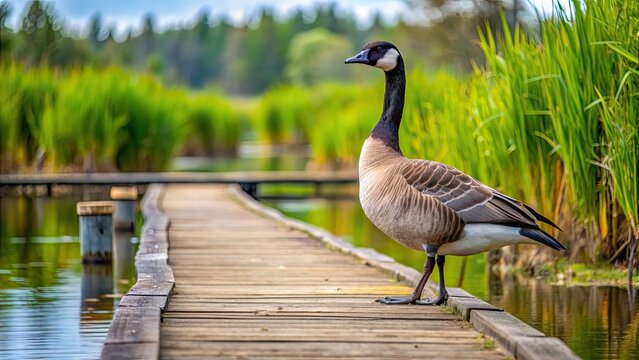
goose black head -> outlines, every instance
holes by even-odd
[[[380,68],[386,72],[388,72],[396,68],[399,62],[401,56],[396,46],[391,43],[384,41],[374,41],[365,45],[361,52],[356,55],[345,60],[345,64],[360,63]]]

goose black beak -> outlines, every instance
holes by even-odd
[[[363,63],[367,64],[369,61],[369,49],[367,49],[362,51],[358,54],[345,60],[345,64],[358,63]]]

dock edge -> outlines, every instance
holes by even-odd
[[[159,358],[161,314],[165,308],[175,283],[173,273],[168,263],[168,230],[169,222],[161,210],[161,202],[165,188],[158,184],[151,184],[147,189],[141,203],[141,208],[144,218],[144,224],[141,231],[139,248],[136,254],[135,262],[137,281],[122,298],[115,312],[105,340],[100,359],[130,359],[134,358],[155,359]]]
[[[527,360],[540,359],[568,360],[581,359],[564,342],[555,337],[549,337],[500,308],[494,306],[476,297],[462,289],[448,287],[449,297],[447,304],[457,312],[479,332],[494,338],[502,350],[516,359]],[[302,232],[320,241],[326,246],[361,260],[366,264],[379,269],[412,286],[416,286],[422,274],[414,269],[396,262],[393,258],[379,253],[371,248],[362,248],[356,247],[326,230],[286,216],[279,211],[269,207],[252,198],[238,186],[230,186],[229,191],[229,196],[238,203],[257,214],[275,221],[285,227]],[[429,280],[425,290],[432,298],[438,290],[438,285]]]

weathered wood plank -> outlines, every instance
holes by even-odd
[[[439,320],[438,318],[445,320],[451,320],[446,314],[438,315],[427,315],[419,314],[415,315],[407,314],[384,313],[380,314],[350,313],[342,313],[336,312],[325,314],[310,312],[282,313],[283,312],[259,312],[255,314],[220,313],[200,311],[202,312],[182,312],[179,316],[184,319],[188,318],[199,319],[225,318],[228,319],[235,318],[239,320],[253,318],[255,315],[267,317],[274,319],[280,318],[318,321],[324,319],[347,320],[380,320],[413,321],[417,322]],[[169,303],[166,314],[174,311]]]
[[[110,360],[133,359],[155,359],[159,358],[159,347],[157,342],[152,342],[150,343],[118,344],[105,344],[102,350],[101,359]]]
[[[454,348],[437,345],[427,344],[364,342],[360,343],[344,342],[336,342],[327,347],[325,343],[309,341],[303,342],[269,343],[206,342],[190,341],[176,341],[163,337],[162,358],[189,358],[208,357],[251,358],[255,357],[266,358],[317,358],[340,359],[402,359],[411,358],[440,359],[448,358],[457,359],[503,359],[503,355],[493,352],[477,350],[476,345],[466,345],[458,344]]]
[[[132,287],[127,294],[131,295],[144,296],[169,296],[175,283],[169,282],[150,280],[143,280],[135,283]]]
[[[168,296],[142,296],[132,295],[126,294],[128,295],[123,296],[119,304],[120,307],[158,307],[163,312],[166,306],[168,300]]]
[[[522,336],[531,337],[544,337],[543,333],[529,326],[509,313],[501,311],[495,311],[475,310],[471,312],[470,321],[476,329],[486,334],[491,336],[500,342],[506,350],[513,354],[516,353],[517,340]]]
[[[560,340],[554,337],[520,337],[517,341],[517,343],[515,355],[517,359],[526,360],[546,359],[561,360],[574,360],[581,359]]]
[[[448,301],[448,305],[453,307],[457,309],[461,313],[464,320],[469,322],[471,313],[473,310],[496,311],[500,312],[504,310],[475,297],[471,298],[463,297],[450,297]]]
[[[157,343],[159,339],[160,309],[157,307],[122,307],[117,309],[111,324],[109,332],[106,337],[105,344],[112,344],[149,343],[153,342]]]

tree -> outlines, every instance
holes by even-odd
[[[8,2],[4,2],[0,4],[0,60],[5,60],[10,58],[12,49],[13,48],[14,38],[13,33],[5,24],[11,13],[11,7]]]
[[[139,38],[141,42],[142,57],[145,58],[149,55],[154,52],[155,48],[155,19],[154,15],[150,13],[146,13],[143,17],[142,22],[142,32]]]
[[[0,28],[5,28],[6,21],[9,17],[11,13],[11,5],[7,2],[3,2],[1,3],[0,4]]]
[[[51,57],[57,50],[59,43],[62,38],[60,27],[55,18],[49,5],[43,6],[41,1],[37,0],[30,3],[27,13],[23,19],[20,34],[24,39],[20,53],[29,65],[36,65],[50,62]]]
[[[103,27],[102,20],[100,13],[96,13],[91,16],[89,22],[89,26],[88,39],[92,44],[97,49],[101,48],[105,40],[105,32]]]
[[[299,85],[311,85],[321,81],[332,80],[339,81],[348,80],[351,68],[344,66],[335,66],[343,62],[344,54],[350,54],[352,50],[352,46],[346,37],[339,35],[333,34],[324,29],[318,28],[300,34],[294,37],[289,48],[288,59],[287,65],[285,69],[285,73],[288,79],[293,83]]]

